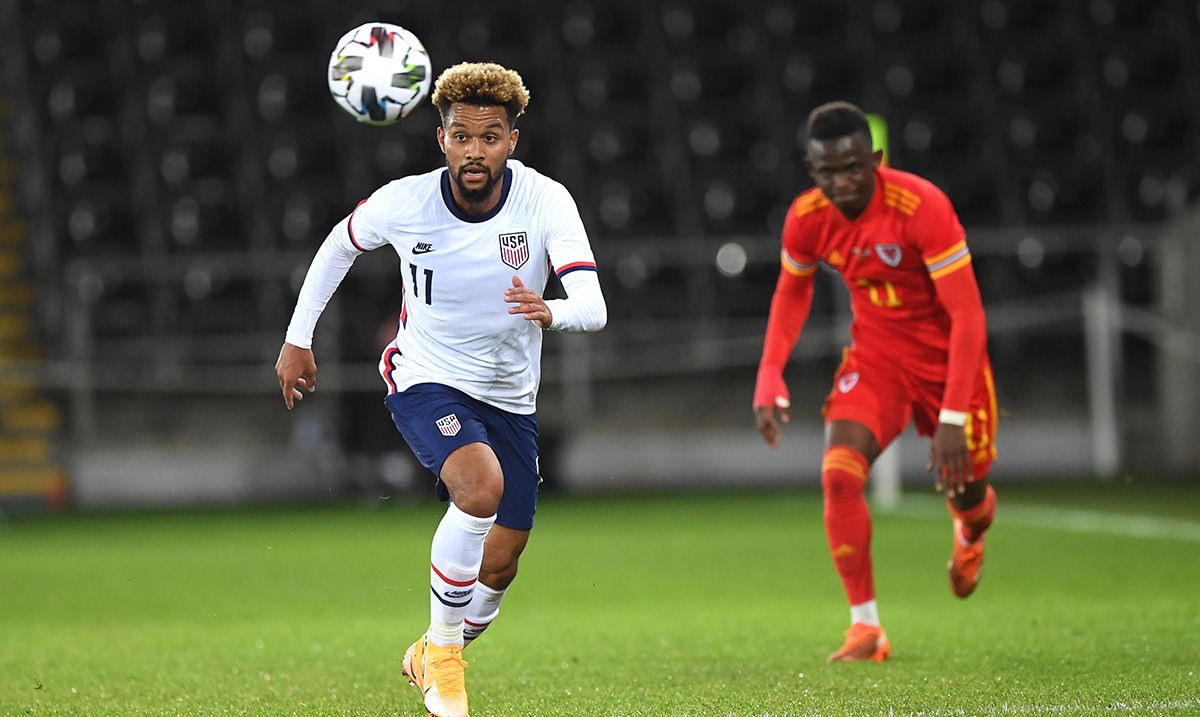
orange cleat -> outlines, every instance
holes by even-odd
[[[974,543],[966,544],[962,537],[962,521],[955,519],[954,524],[954,539],[952,556],[947,566],[950,586],[955,595],[962,599],[971,595],[976,588],[980,580],[982,572],[984,543],[984,536],[980,536]]]
[[[890,656],[890,644],[886,635],[881,627],[868,625],[864,623],[855,623],[845,632],[846,640],[840,649],[828,657],[829,662],[856,662],[865,661],[882,662]]]
[[[462,658],[462,647],[454,645],[444,647],[430,643],[427,634],[420,637],[406,652],[402,664],[403,672],[410,682],[422,691],[425,706],[430,717],[468,717],[468,702],[465,684],[465,669],[468,665]]]

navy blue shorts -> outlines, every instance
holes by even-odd
[[[440,472],[447,457],[455,450],[470,443],[481,442],[490,446],[497,456],[504,478],[504,487],[497,513],[496,523],[511,529],[528,530],[532,528],[539,483],[536,414],[522,415],[508,412],[471,397],[455,388],[433,383],[421,383],[401,392],[388,395],[384,402],[391,414],[394,423],[420,462],[437,477],[436,486],[440,500],[449,500],[448,491],[440,479]]]

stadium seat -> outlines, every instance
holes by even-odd
[[[573,0],[560,5],[559,31],[564,42],[570,48],[586,49],[588,53],[602,53],[612,55],[628,55],[631,45],[636,46],[640,38],[635,33],[631,38],[631,30],[645,26],[644,18],[649,7],[634,3],[611,2],[582,0]]]
[[[741,28],[749,27],[754,20],[750,13],[751,7],[746,3],[735,0],[718,0],[700,5],[680,0],[669,0],[658,5],[659,18],[663,33],[670,47],[692,50],[697,45],[726,45],[734,32]]]
[[[235,196],[230,185],[219,179],[204,179],[182,185],[174,191],[164,194],[162,198],[165,231],[171,245],[176,251],[187,252],[248,249],[248,242],[238,214]]]
[[[28,56],[35,66],[46,70],[62,62],[86,61],[92,63],[103,63],[109,48],[108,44],[97,40],[95,30],[96,19],[95,10],[90,3],[76,2],[55,2],[53,12],[32,12],[27,15],[25,31],[29,39],[27,47]]]
[[[278,58],[297,59],[311,55],[313,48],[323,46],[317,40],[312,23],[302,13],[294,12],[266,3],[263,7],[247,9],[241,19],[240,30],[240,48],[250,63],[270,62]],[[347,25],[346,31],[352,26]]]
[[[352,210],[354,206],[340,206],[321,183],[311,182],[289,182],[282,191],[270,200],[272,217],[272,233],[280,238],[279,246],[316,247],[334,225]]]
[[[209,22],[216,18],[214,14],[206,12],[203,5],[172,5],[170,12],[160,13],[150,9],[145,14],[135,11],[134,15],[141,15],[133,20],[135,51],[138,58],[145,66],[153,67],[172,63],[179,60],[202,60],[214,56],[214,50]]]
[[[161,180],[166,186],[176,186],[202,178],[220,178],[232,180],[232,171],[229,161],[228,137],[224,133],[220,125],[206,118],[180,123],[170,127],[168,134],[162,138],[158,152],[158,173]]]
[[[94,117],[78,123],[61,125],[61,133],[57,135],[55,177],[58,183],[66,190],[83,187],[96,182],[126,180],[128,170],[113,122],[105,117]]]
[[[663,191],[667,185],[653,175],[634,175],[624,172],[598,171],[593,180],[593,190],[585,193],[575,193],[576,198],[588,227],[595,227],[594,232],[602,236],[634,236],[647,237],[669,235],[674,229],[674,218],[670,209],[672,198]]]
[[[260,156],[267,174],[271,179],[281,181],[310,175],[327,175],[337,164],[332,139],[320,125],[291,123],[288,129],[265,135],[263,145],[260,149]]]
[[[1103,173],[1098,164],[1071,161],[1052,165],[1039,166],[1035,163],[1020,171],[1020,187],[1025,203],[1027,220],[1033,223],[1051,223],[1062,222],[1075,223],[1095,221],[1106,217],[1108,197],[1102,182]]]
[[[826,42],[782,51],[776,66],[780,75],[785,111],[797,117],[802,125],[804,115],[820,104],[834,100],[862,101],[856,91],[847,96],[847,89],[861,86],[867,74],[860,58],[844,55],[836,45]]]
[[[221,101],[217,80],[207,63],[194,60],[184,60],[172,64],[161,72],[153,76],[146,88],[145,105],[147,116],[152,125],[164,126],[188,117],[217,117],[224,111],[225,105]]]
[[[59,218],[62,234],[70,241],[66,248],[70,254],[95,256],[112,255],[128,255],[139,250],[128,200],[121,186],[113,184],[97,184],[90,187],[87,192],[64,198],[63,211]]]
[[[652,78],[641,63],[626,53],[616,53],[606,56],[589,56],[581,62],[568,61],[565,68],[567,86],[573,88],[573,101],[587,113],[603,109],[613,114],[632,112],[637,108],[644,109],[646,101],[650,97]]]
[[[300,62],[284,63],[276,61],[258,73],[254,87],[254,105],[258,119],[263,122],[280,122],[286,124],[292,122],[297,118],[306,118],[321,114],[328,108],[329,92],[324,75],[312,72],[311,62]]]
[[[116,118],[116,98],[108,89],[106,73],[92,63],[76,61],[55,65],[35,86],[43,88],[45,113],[54,123],[77,122],[96,117]]]

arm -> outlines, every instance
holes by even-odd
[[[331,231],[313,259],[301,289],[275,368],[286,408],[292,410],[295,402],[304,399],[297,386],[311,392],[316,390],[316,363],[311,347],[316,323],[328,302],[344,278],[359,252],[350,247],[338,230],[345,221]]]
[[[518,276],[513,277],[513,287],[505,291],[505,300],[515,305],[509,308],[509,313],[521,315],[545,330],[553,330],[579,332],[596,332],[605,327],[607,320],[607,309],[593,265],[591,271],[578,272],[561,276],[561,281],[569,297],[565,299],[544,300],[533,288],[525,287]]]
[[[574,200],[563,185],[551,184],[545,189],[543,214],[548,234],[546,245],[548,258],[567,294],[567,298],[545,301],[532,289],[524,288],[518,293],[519,280],[514,277],[514,288],[506,293],[506,300],[520,302],[510,309],[510,313],[521,313],[544,329],[575,332],[597,332],[607,324],[607,309],[598,278],[596,263],[587,235]]]
[[[968,254],[965,263],[957,269],[934,280],[939,301],[950,316],[951,322],[949,341],[947,376],[938,428],[933,438],[928,469],[933,471],[938,488],[945,488],[951,498],[961,493],[966,482],[970,480],[971,470],[965,427],[969,405],[978,371],[986,352],[986,330],[984,310]]]
[[[334,226],[317,252],[305,277],[275,368],[285,405],[291,411],[296,401],[303,400],[303,394],[297,387],[315,392],[317,368],[311,346],[317,320],[359,254],[386,243],[387,200],[381,189],[360,204],[350,215]]]
[[[753,405],[757,428],[769,446],[775,447],[781,434],[780,420],[785,423],[789,421],[790,398],[783,376],[783,370],[810,311],[813,292],[815,265],[798,265],[784,250],[783,265],[772,300],[763,351],[758,370]]]

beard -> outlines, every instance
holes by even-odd
[[[456,172],[451,169],[451,175],[463,200],[469,204],[479,204],[484,202],[491,194],[503,171],[505,165],[501,166],[498,172],[492,173],[485,165],[465,165]],[[469,189],[463,181],[462,175],[468,166],[482,168],[487,174],[487,180],[479,189]]]

